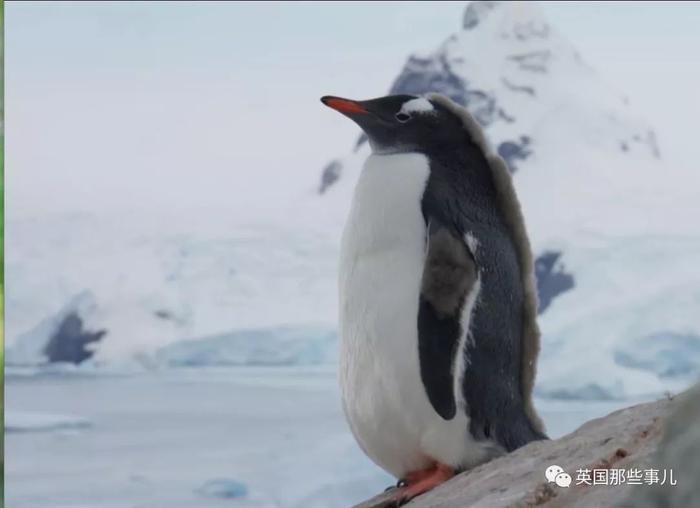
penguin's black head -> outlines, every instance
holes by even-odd
[[[430,149],[458,143],[463,139],[464,133],[460,119],[441,105],[422,97],[407,95],[394,95],[363,101],[357,101],[331,96],[325,96],[320,99],[325,105],[342,113],[357,123],[367,135],[373,151],[379,153],[423,152]]]

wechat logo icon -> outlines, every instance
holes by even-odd
[[[564,469],[557,465],[550,465],[545,471],[545,477],[548,483],[554,483],[558,486],[564,488],[568,488],[573,480],[570,475],[564,471]]]

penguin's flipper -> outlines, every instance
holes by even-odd
[[[435,217],[427,217],[427,233],[426,258],[424,266],[418,316],[419,352],[421,377],[431,404],[439,415],[446,420],[452,419],[456,414],[457,404],[455,397],[454,371],[455,355],[459,349],[460,339],[464,334],[462,319],[464,307],[468,304],[470,292],[474,289],[477,278],[475,261],[463,237],[444,225]]]

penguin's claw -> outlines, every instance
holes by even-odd
[[[420,471],[412,472],[406,475],[406,477],[397,483],[397,491],[394,498],[397,507],[401,506],[409,502],[411,499],[428,491],[451,478],[455,475],[454,470],[448,466],[442,464],[438,464],[430,469]]]
[[[408,483],[405,479],[402,478],[397,481],[395,485],[392,485],[388,487],[383,492],[387,492],[405,487],[409,484]]]

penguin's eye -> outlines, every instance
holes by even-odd
[[[400,112],[396,114],[395,117],[399,122],[404,123],[410,120],[411,116],[410,115],[403,112]]]

